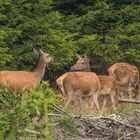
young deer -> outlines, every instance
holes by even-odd
[[[80,97],[80,103],[81,111],[83,111],[83,106],[82,99],[85,97],[91,97],[91,102],[89,102],[89,111],[91,111],[93,107],[94,103],[95,103],[100,114],[101,114],[101,112],[98,101],[98,97],[100,89],[100,82],[98,77],[95,73],[91,72],[69,72],[67,73],[66,73],[61,76],[56,80],[57,84],[61,90],[62,92],[62,106],[67,108],[69,104],[73,101],[78,97]]]
[[[121,96],[120,93],[124,93],[126,88],[127,88],[127,85],[124,84],[118,81],[112,77],[110,76],[106,76],[100,75],[102,76],[98,76],[101,84],[101,89],[99,93],[99,97],[101,95],[109,95],[112,103],[113,109],[115,112],[116,110],[116,105],[118,98],[118,96]],[[106,97],[103,103],[102,113],[104,111],[105,103],[106,105]]]
[[[10,90],[15,92],[22,93],[30,89],[34,88],[37,84],[37,83],[41,81],[44,75],[45,71],[46,64],[51,62],[52,61],[52,57],[49,54],[45,53],[40,49],[38,50],[34,50],[38,53],[39,57],[39,61],[35,70],[33,71],[0,71],[0,86],[5,85],[3,84],[7,84]]]
[[[116,110],[116,97],[119,95],[116,93],[120,92],[118,93],[123,93],[127,87],[127,85],[122,83],[118,81],[114,78],[110,76],[105,76],[102,75],[98,76],[98,77],[100,81],[101,87],[101,88],[97,98],[99,98],[101,94],[102,95],[109,95],[111,100],[114,111]],[[81,56],[79,56],[79,60],[71,67],[71,70],[75,71],[80,70],[78,71],[83,71],[85,67],[85,70],[89,69],[90,71],[89,67],[90,68],[89,60],[87,61],[85,62],[84,60],[86,59],[81,57]],[[103,105],[103,110],[106,103],[106,99],[105,98]],[[86,63],[82,63],[83,61]]]
[[[128,93],[130,99],[132,99],[132,97],[137,97],[139,94],[139,83],[140,85],[139,78],[139,71],[137,67],[129,64],[127,63],[116,63],[114,64],[108,69],[109,75],[113,77],[118,81],[126,85],[127,85]]]

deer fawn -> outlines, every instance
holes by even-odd
[[[116,63],[114,64],[108,69],[109,75],[113,77],[118,81],[126,85],[127,85],[128,93],[130,99],[132,99],[132,97],[137,97],[139,94],[139,72],[137,67],[129,64],[127,63]]]

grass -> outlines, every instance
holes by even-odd
[[[109,115],[114,113],[118,113],[124,115],[133,115],[134,110],[140,110],[140,105],[137,104],[119,103],[116,104],[117,109],[115,112],[113,109],[112,104],[109,97],[108,99],[107,97],[107,103],[105,107],[105,110],[103,115]],[[65,110],[69,112],[70,112],[74,114],[81,114],[81,113],[80,107],[78,103],[75,102],[75,103],[70,104],[68,109]],[[94,108],[93,111],[89,113],[86,109],[85,112],[86,112],[85,114],[88,115],[99,116],[99,114],[95,105],[94,104]],[[100,99],[99,100],[100,107],[102,107],[103,101],[104,100]],[[86,102],[87,101],[89,100],[84,101]],[[82,114],[83,116],[84,114],[84,113]],[[85,103],[83,104],[86,105]]]
[[[24,100],[22,104],[15,94],[11,94],[6,87],[1,88],[0,91],[1,95],[0,96],[0,140],[2,140],[5,135],[7,140],[15,140],[15,134],[18,133],[26,128],[28,128],[35,131],[47,133],[47,137],[42,137],[32,136],[32,134],[27,134],[26,132],[20,133],[20,137],[19,140],[53,140],[53,138],[50,132],[51,128],[47,125],[50,123],[58,123],[59,125],[58,127],[72,134],[76,134],[77,132],[77,125],[72,117],[65,116],[55,119],[50,119],[46,117],[47,113],[57,113],[51,106],[52,102],[59,106],[60,106],[61,94],[56,91],[55,91],[49,87],[48,83],[45,82],[40,85],[34,90],[30,91],[27,96]],[[104,115],[108,115],[113,113],[117,113],[128,116],[133,115],[134,111],[132,110],[136,110],[140,109],[140,105],[120,104],[118,106],[117,112],[113,111],[111,102],[108,100],[106,108],[106,113],[105,111]],[[80,108],[78,102],[76,105],[75,103],[70,105],[69,109],[65,111],[67,111],[74,114],[80,114]],[[36,117],[43,117],[45,118],[43,122],[44,123],[39,123],[37,121],[35,125],[32,120],[32,119]],[[97,116],[99,115],[97,111],[96,106],[93,111],[88,114],[90,115]],[[102,104],[102,100],[100,100],[100,104]],[[44,105],[46,105],[46,109],[44,109]],[[86,112],[88,112],[87,109]]]
[[[68,116],[64,116],[59,118],[55,121],[58,122],[59,122],[59,126],[64,129],[64,130],[69,132],[73,134],[76,134],[77,130],[77,126],[73,118],[72,118]]]

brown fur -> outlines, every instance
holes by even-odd
[[[29,71],[0,71],[0,86],[5,85],[3,84],[7,84],[7,85],[11,91],[15,92],[19,92],[21,93],[30,89],[34,88],[39,81],[40,83],[40,81],[43,77],[45,72],[45,68],[46,64],[50,62],[51,60],[52,62],[52,57],[45,53],[41,50],[38,51],[39,55],[40,55],[38,64],[35,70],[31,72]]]
[[[116,80],[121,82],[127,85],[128,92],[129,96],[129,98],[132,98],[133,94],[134,93],[135,93],[134,97],[136,97],[138,95],[139,89],[139,72],[136,66],[131,65],[127,63],[116,63],[114,64],[108,69],[109,75],[115,78]]]
[[[62,92],[63,97],[62,101],[62,105],[66,107],[68,107],[68,105],[78,97],[82,98],[91,96],[92,100],[93,98],[92,102],[89,102],[90,106],[89,104],[90,110],[89,108],[90,112],[93,107],[93,99],[95,103],[100,114],[100,109],[98,101],[98,97],[100,89],[100,82],[98,77],[95,73],[89,72],[69,72],[64,74],[56,80],[57,84],[60,88]],[[81,102],[81,109],[83,109],[82,104]]]
[[[36,84],[38,80],[35,78],[32,72],[22,71],[0,71],[0,85],[7,84],[10,89],[11,90],[15,92],[22,92],[32,87],[33,88]]]
[[[98,98],[100,95],[104,95],[108,94],[110,97],[113,107],[114,110],[116,110],[116,104],[115,106],[116,102],[115,104],[116,100],[115,102],[116,99],[114,98],[118,96],[117,91],[120,95],[121,92],[121,97],[123,92],[124,94],[125,90],[126,89],[128,88],[127,84],[121,81],[119,81],[116,77],[116,79],[110,76],[99,76],[100,83],[101,85],[101,89],[99,93]],[[78,71],[76,70],[83,71],[88,71],[86,70],[90,71],[89,67],[90,69],[89,59],[86,59],[89,61],[85,61],[85,58],[80,56],[77,58],[79,58],[76,63],[77,64],[75,64],[70,68],[73,70]],[[105,98],[103,108],[104,108],[106,100]],[[122,73],[125,73],[123,72],[124,70],[122,69]]]
[[[118,81],[113,78],[114,77],[108,76],[104,76],[100,75],[102,76],[98,76],[101,84],[101,89],[99,93],[99,97],[101,95],[109,95],[111,100],[114,111],[116,110],[116,103],[118,98],[118,94],[119,96],[120,92],[124,92],[126,87],[126,85],[121,83],[121,82]],[[102,112],[104,109],[104,107],[106,103],[106,99],[105,99],[103,107],[103,108]]]

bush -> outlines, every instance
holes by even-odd
[[[66,116],[64,116],[60,118],[56,121],[59,122],[60,127],[64,129],[64,130],[73,134],[76,134],[77,132],[77,126],[73,118]]]
[[[9,140],[15,139],[15,137],[23,136],[28,137],[27,132],[25,132],[25,129],[33,130],[36,131],[45,136],[49,134],[46,131],[48,126],[47,113],[48,112],[53,112],[53,111],[50,107],[51,102],[55,102],[57,105],[59,102],[59,98],[54,93],[54,92],[49,86],[47,82],[42,82],[42,83],[38,85],[36,89],[29,91],[31,92],[25,93],[28,95],[21,102],[21,100],[18,95],[18,94],[10,92],[7,87],[3,86],[0,90],[0,110],[1,108],[0,115],[0,139],[11,139]]]

